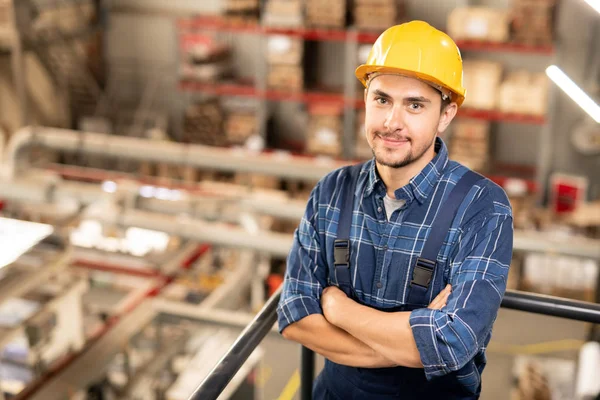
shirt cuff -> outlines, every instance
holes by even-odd
[[[323,314],[321,306],[319,301],[312,297],[300,295],[296,295],[292,296],[289,296],[281,300],[277,307],[278,321],[278,328],[280,333],[289,325],[300,320],[305,317],[312,314]]]
[[[445,363],[440,354],[437,341],[435,317],[437,310],[427,308],[417,309],[412,311],[410,316],[409,321],[424,370],[427,380],[448,374],[452,371],[451,367]]]

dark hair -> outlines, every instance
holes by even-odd
[[[443,113],[445,109],[452,101],[451,97],[446,97],[442,96],[441,106],[440,111],[440,113]]]

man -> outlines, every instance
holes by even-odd
[[[512,213],[507,197],[500,187],[448,158],[446,146],[438,135],[446,130],[464,99],[465,91],[462,85],[462,62],[459,50],[450,37],[420,20],[388,28],[376,41],[366,63],[356,70],[356,76],[365,84],[365,131],[375,158],[359,166],[339,169],[324,177],[312,191],[305,214],[295,234],[278,311],[279,328],[285,338],[296,341],[324,356],[326,363],[313,388],[314,399],[471,399],[480,397],[482,371],[485,365],[485,350],[504,293],[512,251]]]

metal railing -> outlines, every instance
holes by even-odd
[[[188,400],[216,400],[253,351],[260,343],[271,329],[276,320],[276,308],[281,295],[281,286],[267,302],[263,308],[241,334],[233,345],[199,386]],[[507,290],[501,305],[504,308],[592,323],[600,325],[600,304],[579,301],[518,291]],[[312,385],[315,371],[314,352],[302,346],[301,363],[301,379],[300,396],[301,400],[312,400]]]

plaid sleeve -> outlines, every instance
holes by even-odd
[[[452,292],[446,306],[442,310],[418,309],[412,312],[409,320],[428,380],[458,370],[470,361],[483,346],[495,320],[505,291],[508,271],[512,255],[513,239],[512,219],[509,208],[507,213],[496,213],[474,222],[475,228],[465,231],[464,236],[459,239],[456,255],[452,259],[450,280]]]
[[[294,234],[293,244],[287,260],[287,266],[281,298],[277,308],[279,332],[281,332],[289,325],[311,314],[322,313],[320,302],[320,296],[326,284],[326,268],[322,267],[326,265],[322,252],[318,233],[315,227],[317,218],[319,185],[317,185],[310,196],[304,216]]]

